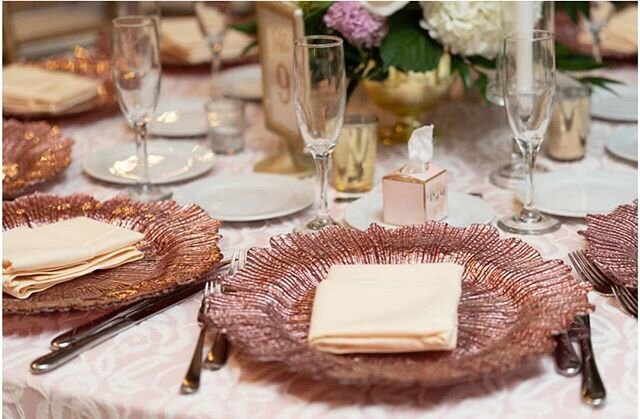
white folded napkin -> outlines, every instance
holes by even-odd
[[[3,232],[3,292],[22,299],[56,285],[100,269],[107,269],[140,259],[145,255],[134,246],[145,236],[141,233],[85,217],[79,217],[33,228],[21,227]]]
[[[187,63],[194,64],[207,62],[211,60],[211,53],[197,21],[196,17],[178,17],[163,19],[161,25],[161,48],[164,55]],[[252,42],[252,38],[247,34],[231,29],[226,31],[223,48],[221,54],[221,59],[229,59],[239,57],[245,48]]]
[[[99,81],[69,73],[56,71],[51,71],[39,68],[16,64],[13,64],[3,68],[3,106],[11,110],[41,112],[60,112],[92,99],[98,94]]]
[[[310,346],[320,351],[335,353],[379,353],[414,352],[432,350],[449,350],[455,348],[457,340],[457,308],[461,293],[462,266],[451,263],[433,263],[428,264],[376,265],[335,265],[330,268],[327,278],[318,285],[315,295],[308,338]]]

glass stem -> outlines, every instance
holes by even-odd
[[[134,124],[135,141],[137,157],[137,168],[138,182],[140,189],[144,192],[148,191],[150,187],[150,181],[148,169],[148,157],[146,132],[147,130],[147,123],[143,121],[144,122],[138,122]]]
[[[214,42],[211,48],[212,55],[211,68],[211,76],[210,97],[213,99],[218,99],[222,96],[221,87],[218,82],[219,75],[221,64],[221,46]]]
[[[316,167],[318,183],[320,192],[318,208],[317,217],[321,219],[329,219],[329,214],[327,193],[328,179],[328,166],[330,154],[318,154],[314,155],[314,159]]]
[[[518,145],[522,153],[525,166],[525,193],[522,212],[521,212],[520,217],[522,221],[534,222],[539,218],[539,214],[535,207],[534,199],[535,195],[533,176],[535,170],[536,158],[542,141],[537,141],[533,143],[529,141],[518,141]]]

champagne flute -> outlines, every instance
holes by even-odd
[[[317,35],[304,37],[296,40],[294,52],[294,92],[296,117],[301,134],[315,161],[319,186],[319,201],[316,217],[296,230],[301,231],[317,231],[327,226],[336,224],[329,215],[327,196],[327,182],[329,161],[342,127],[346,101],[346,88],[343,40],[334,36]]]
[[[228,2],[220,1],[215,1],[211,2],[197,2],[194,7],[196,16],[202,33],[205,37],[207,43],[210,49],[212,57],[211,68],[211,78],[210,95],[213,100],[222,97],[222,89],[218,80],[221,63],[221,53],[223,48],[224,40],[227,28],[227,11],[229,7]]]
[[[535,208],[533,176],[537,154],[540,149],[544,136],[550,121],[556,82],[554,35],[549,31],[534,30],[511,33],[505,36],[501,68],[503,80],[504,103],[510,128],[526,165],[525,192],[522,211],[518,214],[500,219],[497,225],[503,230],[518,234],[542,234],[557,230],[561,223],[556,219],[542,214]]]
[[[147,125],[154,113],[158,100],[160,90],[161,70],[158,33],[158,29],[154,18],[142,16],[127,16],[114,19],[113,23],[112,54],[112,75],[120,108],[129,123],[135,131],[137,183],[130,191],[130,196],[134,199],[142,201],[154,201],[171,198],[171,193],[151,184],[149,176],[147,144]]]

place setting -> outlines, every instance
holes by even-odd
[[[377,417],[450,416],[630,416],[636,408],[638,281],[637,105],[637,67],[621,66],[614,71],[601,64],[599,33],[594,33],[591,56],[559,43],[558,24],[594,25],[598,11],[586,2],[468,2],[462,19],[458,2],[159,2],[110,5],[98,1],[90,7],[108,14],[107,24],[97,39],[111,38],[106,52],[91,47],[34,58],[26,47],[12,46],[26,57],[7,61],[3,71],[3,259],[4,383],[12,397],[3,401],[3,413],[16,418],[57,415],[175,417],[240,417],[255,411],[267,416]],[[508,126],[512,151],[509,182],[496,182],[490,170],[499,164],[496,145]],[[485,112],[492,103],[504,108],[505,124],[488,130],[466,115]],[[121,114],[94,120],[56,119],[106,107],[106,96]],[[447,119],[469,134],[456,139],[433,110],[446,101]],[[23,13],[52,5],[25,4]],[[536,163],[541,154],[548,158],[540,171]],[[210,71],[187,70],[209,64]],[[637,4],[620,6],[628,14]]]

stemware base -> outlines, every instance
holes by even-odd
[[[326,227],[334,225],[340,225],[330,217],[316,217],[304,224],[299,226],[294,229],[295,232],[304,233],[311,233],[319,231]]]
[[[130,198],[136,201],[145,202],[154,202],[171,199],[172,197],[172,191],[152,185],[140,185],[129,189],[129,194]]]
[[[501,218],[497,223],[498,227],[504,231],[515,234],[526,235],[538,235],[553,232],[559,229],[562,223],[557,219],[536,211],[530,214],[522,213]]]

